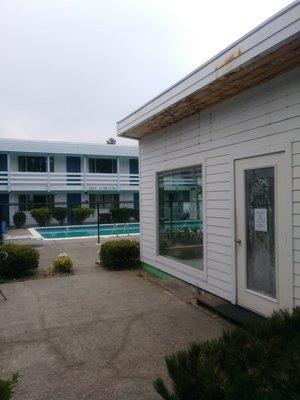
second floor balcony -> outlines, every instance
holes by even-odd
[[[86,173],[82,172],[78,173],[58,172],[18,172],[0,171],[0,191],[57,191],[114,191],[139,190],[139,174],[106,173]]]

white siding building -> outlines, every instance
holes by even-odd
[[[133,146],[106,145],[63,142],[9,139],[0,139],[0,203],[5,214],[7,221],[12,224],[13,213],[19,209],[26,212],[28,225],[34,222],[30,216],[29,210],[37,205],[62,204],[70,207],[75,204],[100,202],[101,209],[105,210],[117,204],[134,208],[139,206],[139,194],[138,148]]]
[[[300,44],[299,33],[300,2],[296,1],[261,25],[167,90],[118,123],[118,135],[138,139],[140,146],[141,255],[142,261],[231,302],[268,316],[273,310],[300,305]]]

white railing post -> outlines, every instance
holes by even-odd
[[[84,163],[84,190],[86,193],[87,189],[87,157],[85,154],[83,162],[84,161],[83,165]]]
[[[11,190],[11,166],[10,153],[7,153],[7,189],[9,193]]]
[[[50,176],[50,157],[51,156],[47,155],[47,188],[49,193],[51,191]]]

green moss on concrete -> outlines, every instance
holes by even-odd
[[[145,263],[141,263],[141,269],[153,275],[158,277],[163,280],[169,280],[173,277],[172,276],[150,265]]]

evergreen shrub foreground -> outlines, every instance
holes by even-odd
[[[100,261],[102,265],[106,268],[110,270],[118,270],[122,269],[135,268],[139,265],[140,261],[140,257],[139,244],[137,241],[126,239],[121,239],[123,240],[109,241],[102,244],[100,250]]]
[[[300,399],[300,308],[298,307],[291,313],[287,311],[280,311],[273,314],[271,318],[266,320],[259,325],[249,328],[238,328],[225,334],[219,339],[193,344],[188,350],[179,352],[166,358],[166,365],[173,384],[173,389],[171,393],[160,377],[154,383],[154,387],[163,399],[168,400],[293,400]]]
[[[9,244],[1,246],[1,251],[8,253],[8,257],[0,263],[0,278],[7,279],[14,279],[31,275],[35,273],[38,267],[39,261],[39,255],[38,251],[30,246],[26,245]]]
[[[17,384],[20,377],[21,376],[17,373],[15,373],[8,379],[0,379],[0,399],[3,400],[8,400],[12,399],[15,392],[15,388]]]

